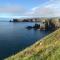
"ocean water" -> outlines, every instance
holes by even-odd
[[[31,45],[45,36],[51,32],[49,31],[43,31],[31,29],[31,30],[26,29],[27,26],[33,26],[35,23],[30,22],[32,23],[28,22],[19,22],[21,23],[15,22],[16,23],[10,22],[0,22],[0,60],[4,60],[3,59],[8,57],[12,55],[17,53],[17,52],[21,51],[27,47]]]

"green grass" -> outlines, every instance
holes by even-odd
[[[36,42],[36,43],[22,51],[18,53],[17,54],[7,58],[4,60],[60,60],[60,29],[56,30],[56,31],[52,33],[40,40]]]

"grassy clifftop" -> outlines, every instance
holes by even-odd
[[[34,44],[31,46],[27,48],[23,51],[18,53],[17,54],[7,58],[4,60],[60,60],[60,29],[59,29],[54,32],[45,37],[39,41],[38,41]]]

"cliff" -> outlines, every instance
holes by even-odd
[[[39,22],[43,24],[44,24],[43,28],[48,29],[52,29],[53,27],[53,29],[57,28],[55,29],[60,28],[60,18],[56,18],[52,17],[54,18],[31,18],[27,19],[29,18],[23,19],[13,19],[13,22]]]

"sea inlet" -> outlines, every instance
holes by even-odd
[[[36,23],[32,22],[0,22],[0,60],[4,60],[3,59],[15,54],[20,51],[21,51],[27,47],[31,45],[42,38],[50,33],[51,33],[51,31],[39,30],[29,29],[31,30],[26,29],[27,26],[32,26]]]

